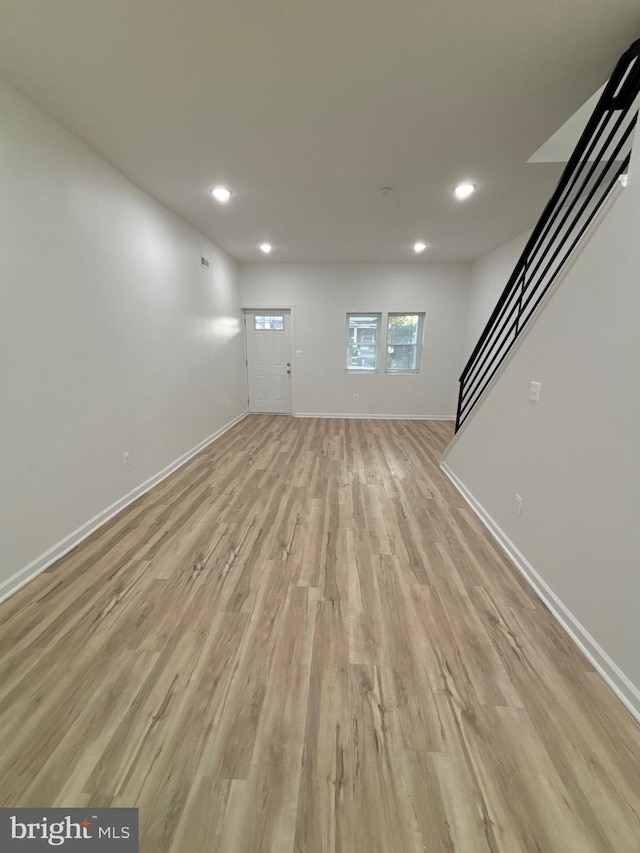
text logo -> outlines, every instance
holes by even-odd
[[[138,853],[138,810],[133,808],[68,809],[60,808],[0,808],[0,852],[5,853],[39,853],[43,851],[60,850],[79,853]]]

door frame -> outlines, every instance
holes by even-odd
[[[290,416],[296,417],[295,398],[296,375],[295,354],[296,349],[295,330],[295,312],[294,305],[281,303],[275,304],[271,303],[251,302],[241,304],[244,343],[245,365],[245,376],[247,392],[247,404],[249,408],[249,388],[248,365],[247,339],[246,322],[246,313],[256,311],[289,311],[291,319],[291,362],[292,368],[291,391],[291,409]]]

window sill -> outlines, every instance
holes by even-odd
[[[418,375],[422,373],[421,369],[405,370],[390,370],[388,369],[384,372],[389,375]]]
[[[354,376],[371,375],[380,373],[378,369],[355,369],[345,368],[345,374]]]

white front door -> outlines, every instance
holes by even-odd
[[[245,309],[244,314],[250,412],[292,414],[292,319],[290,309]]]

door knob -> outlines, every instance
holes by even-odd
[[[291,367],[291,363],[289,362],[287,362],[286,366],[289,367]]]
[[[291,370],[289,369],[287,369],[287,374],[291,375],[289,374],[291,374]]]

